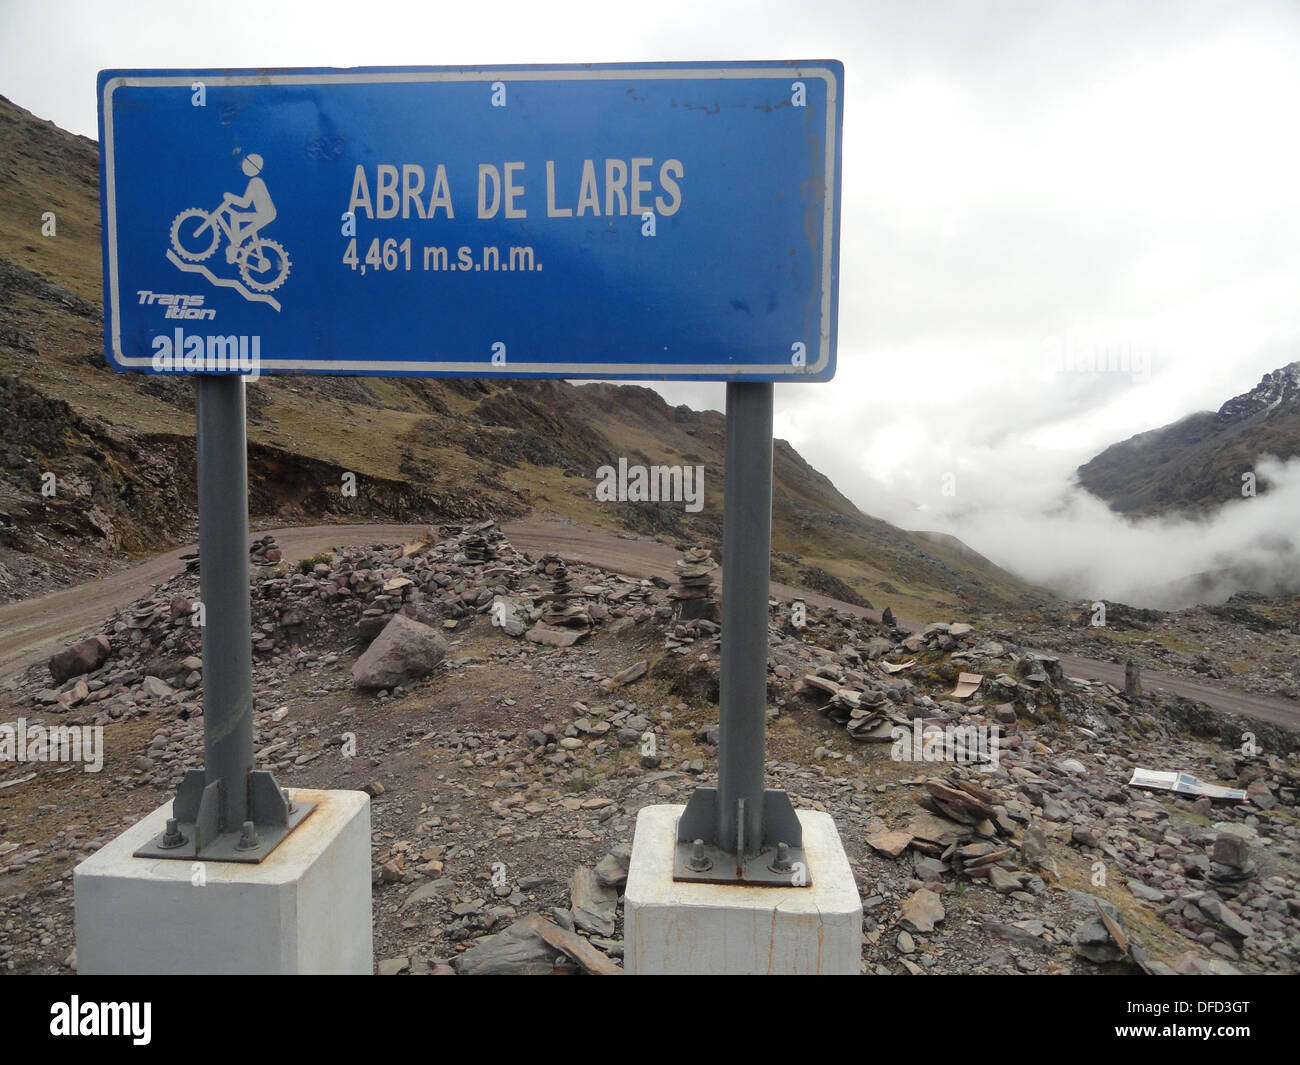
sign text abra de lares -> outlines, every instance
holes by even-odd
[[[834,61],[537,67],[141,71],[103,71],[98,78],[107,356],[115,369],[154,372],[271,372],[502,377],[827,381],[835,370],[843,67]]]

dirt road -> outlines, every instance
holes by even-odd
[[[54,653],[73,637],[95,630],[107,617],[183,570],[180,556],[197,550],[197,544],[181,547],[110,576],[33,599],[0,607],[0,679]],[[293,561],[328,549],[335,544],[401,541],[418,534],[425,527],[402,525],[327,525],[271,530],[285,557]]]
[[[95,631],[106,617],[142,596],[183,569],[180,556],[197,549],[190,544],[105,578],[31,600],[0,607],[0,680],[50,656],[72,638]],[[552,550],[565,558],[638,578],[658,576],[671,579],[678,553],[670,547],[642,537],[634,538],[559,521],[529,520],[504,524],[503,531],[516,548],[535,556]],[[1202,701],[1216,709],[1300,728],[1300,704],[1290,700],[1253,694],[1220,682],[1186,679],[1146,669],[1142,681],[1147,690],[1160,689]],[[295,561],[338,545],[395,543],[414,539],[426,529],[426,525],[368,524],[297,527],[271,530],[286,560]],[[1065,673],[1123,685],[1123,667],[1118,664],[1059,654]],[[836,608],[878,620],[880,614],[773,582],[771,596],[785,602],[797,596],[816,606]]]

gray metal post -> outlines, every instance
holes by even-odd
[[[722,632],[720,675],[720,736],[723,740],[718,753],[718,843],[737,841],[740,848],[753,854],[762,844],[765,751],[768,613],[771,549],[771,527],[774,384],[730,382],[726,386],[726,471],[724,504]]]
[[[811,884],[802,846],[802,829],[784,791],[764,789],[765,756],[768,614],[770,586],[774,384],[768,382],[729,382],[726,387],[726,474],[725,478],[718,788],[697,788],[678,822],[674,879],[798,887]]]
[[[134,853],[140,857],[248,862],[260,862],[315,808],[313,803],[291,803],[270,772],[254,770],[251,622],[249,571],[247,461],[244,380],[237,374],[199,374],[196,378],[196,426],[204,699],[204,769],[187,771],[181,783],[166,830]]]
[[[243,379],[233,375],[199,375],[196,382],[198,498],[201,599],[206,617],[202,632],[204,671],[204,734],[206,782],[221,781],[223,800],[221,831],[233,831],[248,819],[247,777],[253,766],[252,668],[245,403]]]

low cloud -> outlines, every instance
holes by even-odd
[[[1019,351],[973,348],[896,354],[880,364],[863,359],[844,363],[833,386],[777,386],[776,429],[865,513],[910,530],[950,533],[1001,567],[1070,600],[1104,599],[1163,609],[1223,601],[1240,589],[1276,594],[1300,591],[1300,463],[1260,455],[1254,466],[1259,494],[1252,498],[1236,498],[1205,514],[1132,519],[1118,513],[1075,482],[1075,470],[1112,443],[1207,408],[1253,387],[1263,373],[1293,358],[1300,336],[1263,350],[1242,366],[1209,365],[1197,376],[1157,345],[1118,344],[1105,334],[1066,338],[1069,352],[1095,352],[1109,364],[1088,366],[1085,353],[1062,366],[1054,339],[1026,341]],[[656,386],[673,401],[722,409],[722,385],[680,384]]]
[[[904,527],[949,532],[1003,567],[1066,598],[1079,601],[1108,600],[1161,609],[1175,609],[1197,603],[1220,603],[1240,589],[1278,595],[1300,591],[1300,533],[1300,458],[1284,462],[1265,455],[1254,466],[1261,494],[1231,501],[1203,517],[1172,516],[1130,519],[1112,511],[1105,503],[1074,483],[1034,499],[1036,485],[1022,484],[1017,500],[997,500],[973,491],[974,498],[961,502],[961,481],[949,509],[894,506],[887,518]]]

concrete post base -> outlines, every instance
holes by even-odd
[[[369,796],[362,792],[290,789],[291,799],[319,805],[261,864],[133,858],[133,852],[162,830],[173,806],[169,801],[77,866],[74,879],[77,968],[81,974],[371,974],[373,967]]]
[[[625,972],[629,974],[859,974],[862,948],[862,909],[855,879],[831,816],[815,811],[798,810],[812,884],[804,888],[761,887],[675,882],[672,878],[676,825],[683,805],[659,805],[643,808],[638,816],[624,901]]]

